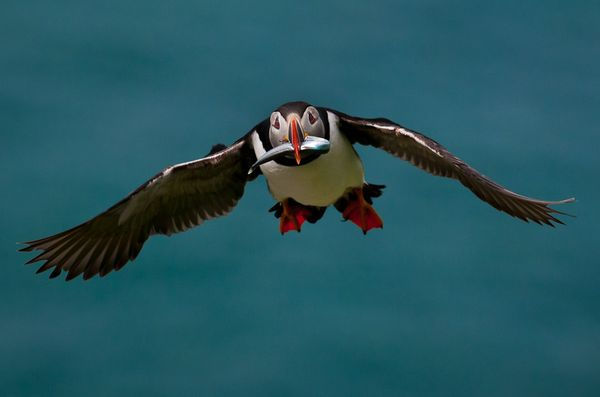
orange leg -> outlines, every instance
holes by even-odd
[[[282,208],[280,219],[280,230],[281,234],[294,230],[300,232],[302,224],[305,222],[310,215],[310,209],[306,207],[291,201],[290,199],[287,199],[281,202]]]
[[[354,188],[348,198],[348,202],[342,213],[344,220],[350,220],[363,230],[364,235],[370,230],[374,228],[383,228],[383,222],[371,205],[365,200],[363,193],[363,188]]]

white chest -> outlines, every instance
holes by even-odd
[[[271,193],[276,200],[281,201],[287,198],[292,198],[303,205],[326,206],[333,204],[344,194],[348,188],[359,187],[364,183],[364,174],[362,162],[345,136],[339,132],[337,125],[337,116],[328,112],[328,117],[330,128],[330,151],[308,164],[290,167],[280,165],[273,161],[263,164],[260,168],[267,181]],[[256,156],[261,157],[265,151],[256,132],[252,136],[253,144]]]

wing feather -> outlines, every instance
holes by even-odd
[[[512,192],[488,178],[451,153],[439,143],[424,135],[383,118],[365,119],[352,116],[333,110],[327,109],[337,116],[339,128],[352,142],[376,147],[384,150],[395,156],[405,160],[431,174],[455,179],[471,190],[477,197],[491,205],[495,208],[519,219],[554,226],[554,223],[564,224],[552,214],[568,215],[549,206],[573,202],[574,198],[557,201],[547,201],[535,199]]]
[[[87,222],[55,235],[27,242],[21,251],[41,250],[42,252],[27,263],[44,261],[38,272],[54,269],[49,277],[57,277],[63,271],[67,272],[67,281],[82,274],[85,280],[97,274],[103,276],[124,266],[127,262],[136,258],[148,237],[154,234],[168,235],[190,229],[209,219],[228,214],[235,206],[243,194],[250,166],[255,161],[253,151],[246,136],[229,147],[220,147],[201,159],[168,167],[150,179],[121,201]]]

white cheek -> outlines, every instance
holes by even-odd
[[[323,124],[321,120],[318,120],[315,124],[311,125],[308,121],[307,123],[308,127],[304,128],[304,130],[307,134],[307,135],[324,138],[324,128]]]
[[[281,144],[282,143],[287,141],[287,134],[286,134],[281,130],[277,131],[272,131],[269,136],[269,138],[273,147],[275,147]]]
[[[311,127],[313,127],[310,123],[308,119],[308,117],[303,117],[301,121],[301,127],[304,132],[306,132],[310,133],[313,128]]]

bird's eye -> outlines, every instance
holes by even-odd
[[[317,117],[313,112],[309,112],[308,117],[309,117],[309,121],[311,125],[316,123],[317,119]]]
[[[280,127],[279,117],[276,117],[275,121],[273,122],[273,126],[275,129],[279,129]]]

